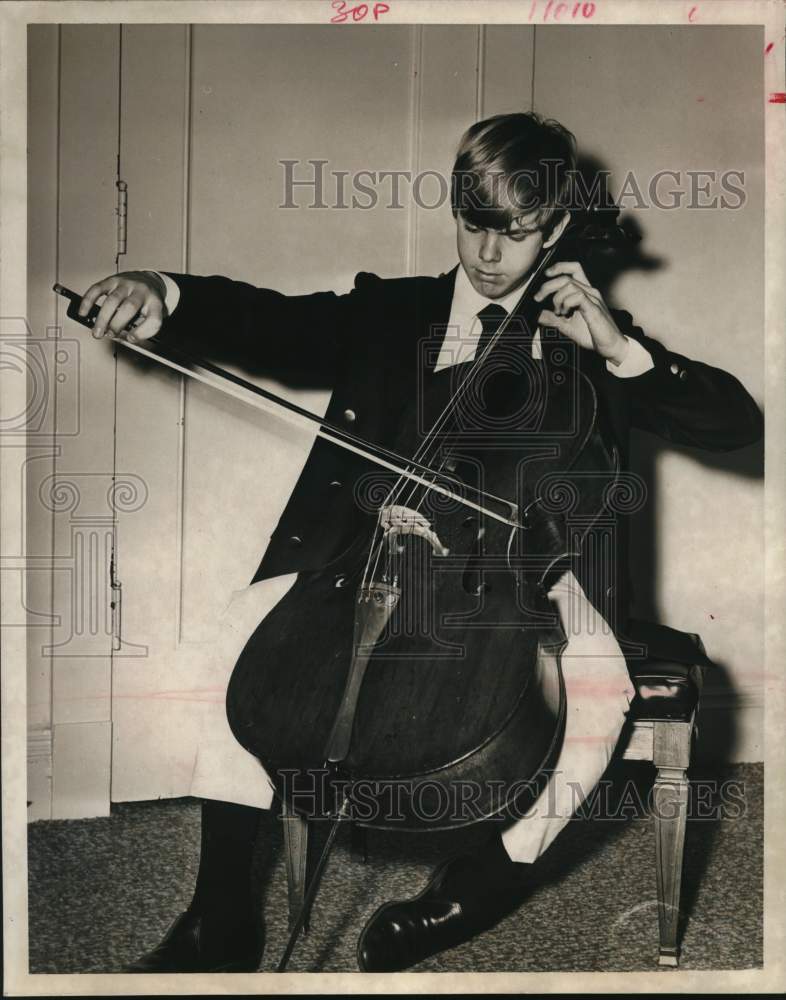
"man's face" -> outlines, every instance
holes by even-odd
[[[551,245],[558,238],[568,221],[567,216],[555,227],[548,240],[544,240],[544,234],[535,224],[536,213],[515,221],[508,230],[483,229],[471,224],[460,213],[456,216],[458,257],[473,287],[482,295],[491,299],[501,298],[524,283],[529,275],[542,249]]]

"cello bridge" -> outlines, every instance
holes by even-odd
[[[427,541],[436,555],[445,556],[449,555],[449,550],[441,541],[428,520],[421,512],[408,508],[402,505],[391,505],[381,510],[380,525],[384,532],[384,537],[390,552],[402,552],[404,547],[401,540],[403,536],[414,536],[419,537]]]

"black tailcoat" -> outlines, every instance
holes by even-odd
[[[456,271],[436,277],[385,279],[366,273],[357,274],[353,291],[343,295],[327,292],[292,297],[218,276],[204,277],[170,274],[182,293],[178,305],[163,327],[158,339],[275,375],[293,384],[325,385],[334,388],[325,418],[374,443],[394,448],[404,410],[416,397],[420,380],[433,366],[449,318]],[[621,332],[641,342],[653,358],[654,368],[641,375],[622,379],[609,372],[603,359],[591,351],[577,349],[581,367],[593,383],[624,466],[628,461],[630,429],[636,426],[675,443],[721,452],[751,444],[762,435],[762,417],[756,404],[738,380],[730,374],[672,352],[643,334],[627,313],[613,313]],[[317,438],[252,582],[282,574],[320,569],[344,549],[356,509],[352,490],[360,468],[357,457]],[[623,582],[614,593],[588,593],[594,604],[620,627],[626,604]],[[624,530],[618,548],[617,581],[626,580]]]

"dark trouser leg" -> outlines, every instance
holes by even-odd
[[[252,860],[262,810],[247,806],[204,799],[201,810],[201,846],[199,867],[195,889],[189,912],[215,916],[231,923],[253,915],[254,910],[250,884]]]
[[[173,972],[255,971],[261,962],[263,943],[251,890],[251,869],[261,810],[236,804],[207,800],[202,804],[202,820],[200,862],[194,896],[188,908],[174,923],[158,946],[138,959],[123,971],[139,973]]]

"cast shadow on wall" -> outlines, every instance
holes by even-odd
[[[660,595],[669,582],[662,579],[663,570],[659,562],[658,534],[661,521],[657,507],[659,460],[660,455],[666,451],[675,452],[704,467],[720,473],[730,479],[762,480],[764,473],[764,440],[732,452],[713,452],[670,444],[647,432],[634,430],[632,436],[630,471],[641,477],[650,487],[648,500],[642,509],[630,516],[630,550],[629,555],[633,616],[672,625],[664,620]],[[669,263],[650,254],[646,246],[646,234],[634,217],[622,215],[611,220],[623,235],[607,252],[590,253],[586,265],[590,280],[611,307],[616,307],[614,291],[617,281],[623,274],[635,271],[651,272],[668,267]],[[718,660],[705,679],[705,696],[711,692],[715,702],[732,710],[713,713],[711,732],[703,731],[702,741],[711,756],[728,755],[732,760],[739,736],[735,722],[736,712],[732,709],[744,702],[735,688],[728,664]],[[604,182],[609,173],[598,160],[587,157],[579,161],[585,191],[597,191],[601,204],[611,204]],[[698,621],[689,628],[701,635],[702,622]],[[684,574],[696,572],[696,566],[685,565]],[[657,340],[662,331],[646,331]],[[727,580],[722,585],[733,588],[734,580]],[[740,520],[741,530],[746,521],[742,511]],[[702,587],[702,578],[697,575],[696,586]]]

